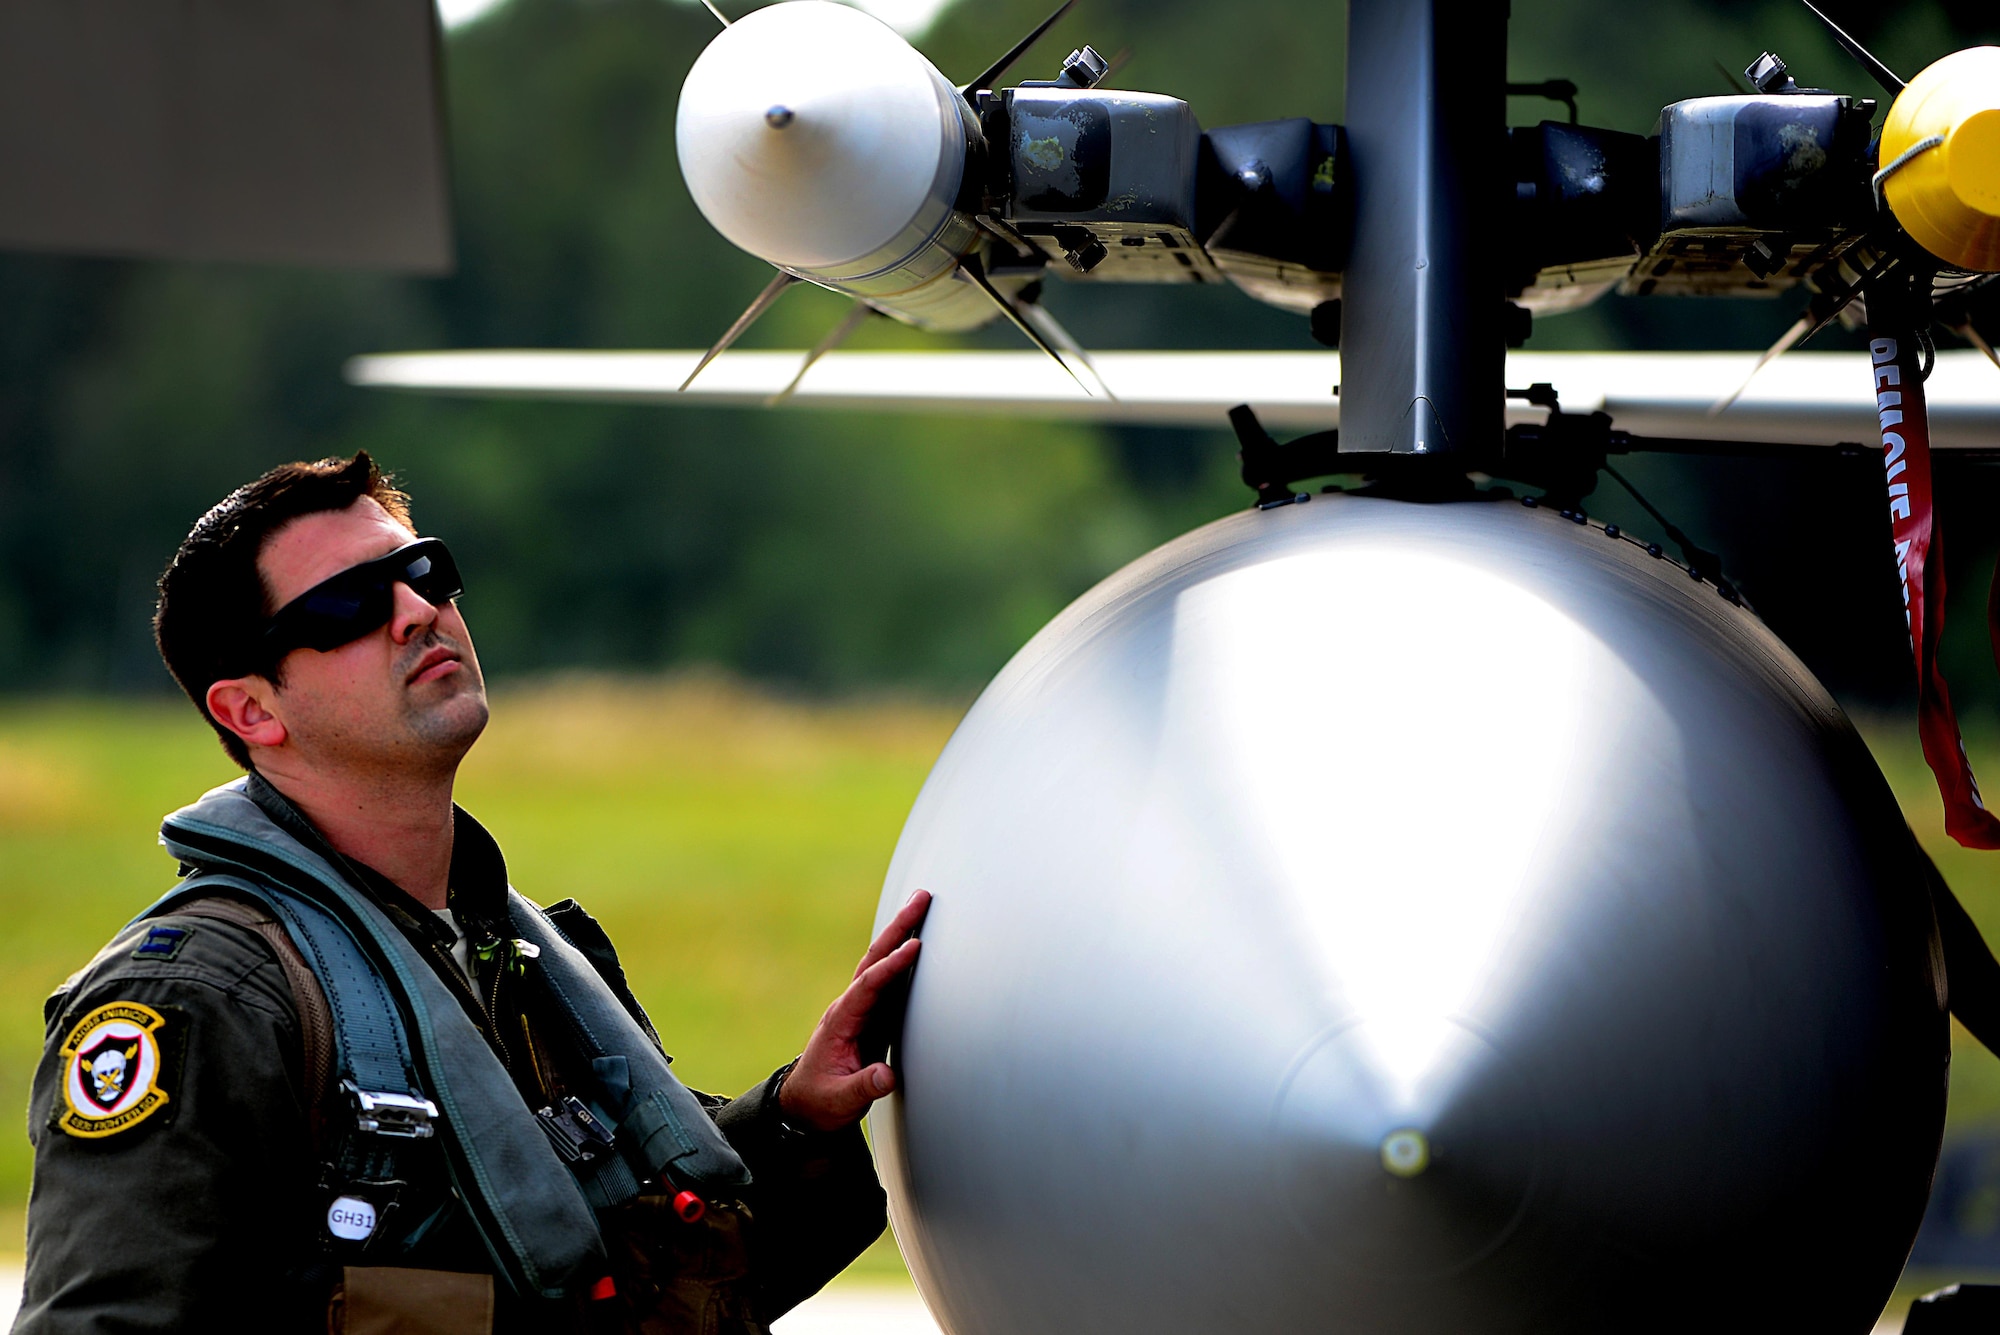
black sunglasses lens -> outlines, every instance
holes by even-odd
[[[297,645],[324,652],[348,643],[388,620],[391,606],[388,582],[377,575],[371,579],[364,576],[351,580],[336,580],[309,593],[297,607]]]
[[[294,647],[325,652],[343,646],[385,624],[393,613],[392,585],[404,582],[433,605],[440,606],[463,593],[458,568],[443,543],[429,538],[389,556],[348,569],[306,592],[274,616],[267,631],[271,650],[280,656]]]
[[[426,543],[427,550],[417,553],[401,573],[401,580],[432,604],[440,606],[462,593],[459,573],[454,561],[441,543]]]
[[[357,620],[368,600],[368,590],[356,589],[317,590],[305,597],[302,608],[303,614],[313,619],[339,622]]]

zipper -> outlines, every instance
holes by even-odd
[[[502,994],[510,979],[525,980],[529,962],[539,956],[539,948],[529,942],[497,936],[472,949],[480,967],[491,971],[486,1004],[490,1032],[506,1066],[518,1085],[532,1084],[547,1099],[559,1097],[563,1083],[537,1050],[531,1021],[525,1004],[517,1005],[509,1012],[502,1010]],[[516,1023],[521,1065],[518,1070],[513,1049],[501,1036],[510,1017]]]
[[[496,937],[474,948],[474,954],[481,968],[491,968],[491,984],[483,1007],[486,1019],[485,1027],[504,1064],[511,1073],[514,1068],[513,1056],[501,1032],[499,1003],[502,982],[512,962],[511,958],[503,958],[512,944],[503,938]]]

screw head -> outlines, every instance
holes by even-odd
[[[1412,1178],[1422,1173],[1430,1164],[1431,1152],[1427,1139],[1422,1132],[1414,1128],[1403,1128],[1392,1132],[1381,1141],[1380,1156],[1385,1170],[1397,1177]]]
[[[1776,53],[1765,51],[1744,70],[1745,77],[1759,93],[1772,94],[1796,91],[1796,83],[1789,77],[1785,62]]]
[[[784,129],[794,122],[795,114],[791,108],[781,105],[774,105],[765,112],[765,119],[768,126],[775,129]]]

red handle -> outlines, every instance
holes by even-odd
[[[675,1195],[672,1202],[673,1212],[683,1221],[690,1224],[698,1222],[706,1215],[706,1203],[702,1198],[690,1191],[682,1190]]]

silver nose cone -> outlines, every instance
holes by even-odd
[[[1931,917],[1906,828],[1867,752],[1823,690],[1754,618],[1643,548],[1514,502],[1432,505],[1325,497],[1217,522],[1144,558],[1080,599],[1020,652],[967,715],[914,808],[886,880],[882,919],[919,886],[937,894],[897,1053],[904,1083],[873,1124],[899,1240],[926,1297],[951,1335],[1343,1331],[1428,1335],[1724,1329],[1867,1330],[1893,1285],[1922,1212],[1942,1122],[1948,1034],[1931,961]]]

